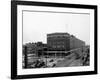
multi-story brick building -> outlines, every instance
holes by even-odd
[[[61,50],[65,50],[63,51],[69,50],[69,36],[71,36],[67,33],[53,33],[51,34],[47,34],[47,40],[48,50],[54,50],[58,51]]]
[[[85,42],[79,39],[74,36],[67,33],[54,33],[50,34],[47,34],[47,40],[48,50],[57,51],[68,51],[72,49],[80,48],[84,46],[85,46]]]

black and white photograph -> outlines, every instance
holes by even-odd
[[[97,43],[96,42],[97,38],[96,34],[97,24],[96,25],[97,18],[96,14],[97,10],[97,7],[92,5],[85,5],[71,4],[51,3],[36,2],[18,1],[12,1],[12,12],[13,15],[12,20],[12,27],[15,26],[15,28],[12,28],[14,34],[13,37],[13,43],[17,45],[14,51],[12,52],[16,52],[16,55],[12,54],[13,58],[11,59],[14,60],[12,65],[14,71],[11,72],[14,77],[13,73],[19,77],[17,78],[26,78],[30,77],[34,78],[38,78],[38,76],[43,77],[52,77],[58,75],[58,76],[71,75],[75,75],[96,74],[97,72],[97,67],[96,69],[97,63],[97,59],[96,61],[97,53],[96,48]],[[16,21],[14,23],[13,19],[14,20]],[[13,72],[16,71],[18,72]]]
[[[90,15],[89,13],[85,13],[63,12],[38,11],[23,11],[23,15],[22,13],[23,19],[23,57],[23,68],[44,68],[63,67],[82,66],[89,66],[90,62]]]

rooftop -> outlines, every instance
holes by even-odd
[[[47,36],[70,36],[70,34],[68,33],[60,33],[56,32],[56,33],[47,34]]]

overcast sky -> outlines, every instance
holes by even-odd
[[[24,44],[30,42],[34,42],[43,41],[41,42],[46,43],[47,41],[47,35],[48,33],[61,32],[67,32],[72,35],[73,35],[82,40],[86,42],[86,44],[90,44],[90,15],[88,14],[79,14],[63,13],[57,13],[41,12],[28,12],[24,11],[23,14],[23,42]]]

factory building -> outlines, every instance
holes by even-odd
[[[80,48],[84,46],[85,46],[85,42],[79,39],[74,36],[67,33],[54,33],[50,34],[47,34],[47,40],[48,50],[51,51],[68,51],[73,49]]]
[[[51,34],[47,34],[47,40],[48,50],[61,51],[67,51],[71,48],[68,47],[70,47],[69,42],[69,36],[71,36],[67,33],[53,33]]]

